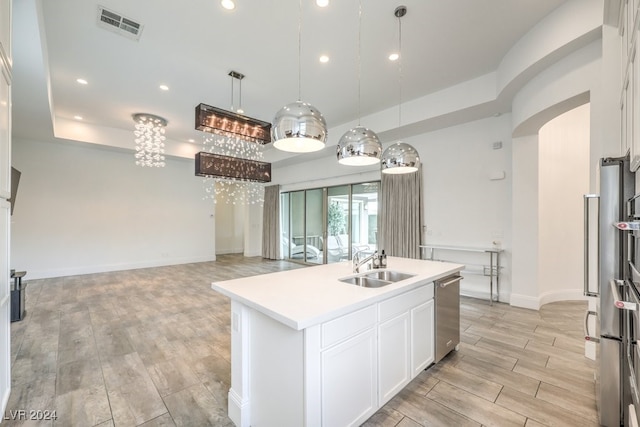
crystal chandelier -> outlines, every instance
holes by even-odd
[[[264,183],[227,177],[206,177],[203,181],[205,192],[205,198],[211,198],[216,203],[222,202],[228,204],[263,205],[264,199]],[[217,135],[206,133],[203,140],[203,151],[214,154],[254,161],[262,161],[263,157],[262,145],[231,136]],[[237,162],[234,167],[242,167],[242,162]]]
[[[165,159],[164,154],[165,128],[167,124],[167,120],[161,117],[152,114],[142,113],[133,114],[133,119],[135,122],[134,136],[135,135],[136,152],[135,156],[137,165],[144,167],[165,167]]]

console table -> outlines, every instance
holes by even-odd
[[[435,251],[447,252],[469,252],[484,253],[489,256],[489,265],[479,265],[480,270],[474,270],[465,266],[464,272],[471,274],[477,274],[489,277],[489,292],[490,296],[489,301],[491,306],[494,300],[498,300],[499,293],[500,273],[501,268],[500,263],[500,255],[503,251],[502,249],[492,248],[466,247],[442,245],[420,245],[421,255],[422,259],[427,259],[437,261],[442,261],[459,262],[452,258],[444,259],[435,259]],[[495,284],[495,293],[494,290],[494,282]],[[428,255],[424,254],[428,251]]]

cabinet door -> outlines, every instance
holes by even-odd
[[[326,350],[321,353],[322,389],[322,424],[327,427],[338,426],[357,426],[361,424],[373,414],[377,408],[377,372],[376,329],[372,328]]]
[[[379,405],[381,406],[389,400],[403,388],[410,380],[410,322],[409,311],[406,312],[379,325],[378,330],[379,374]]]
[[[411,360],[412,378],[417,375],[434,361],[434,300],[430,300],[411,310]]]

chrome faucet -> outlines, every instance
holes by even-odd
[[[364,264],[373,259],[373,258],[378,256],[377,250],[372,253],[372,254],[361,260],[359,259],[362,252],[366,252],[368,250],[364,249],[358,251],[354,254],[352,259],[353,265],[353,273],[359,273],[359,268]]]

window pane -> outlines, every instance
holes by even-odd
[[[352,245],[354,250],[375,250],[377,246],[378,199],[380,182],[372,182],[353,185],[352,193]]]
[[[281,248],[281,256],[284,258],[290,258],[290,245],[288,245],[289,239],[288,240],[290,225],[290,193],[281,193],[280,201],[281,205],[280,208],[281,222],[280,226],[281,234],[280,242]]]
[[[304,255],[304,216],[304,191],[290,192],[290,231],[291,235],[287,237],[290,253],[290,258],[295,259],[303,259]]]
[[[349,219],[349,186],[339,186],[335,187],[329,187],[327,191],[328,197],[327,204],[327,239],[325,247],[327,252],[327,259],[328,263],[336,262],[349,259],[349,236],[348,232],[349,228],[348,217]]]
[[[314,263],[322,263],[322,256],[320,252],[322,245],[323,218],[322,214],[323,202],[323,194],[322,189],[306,190],[306,235],[304,240],[306,261]]]

